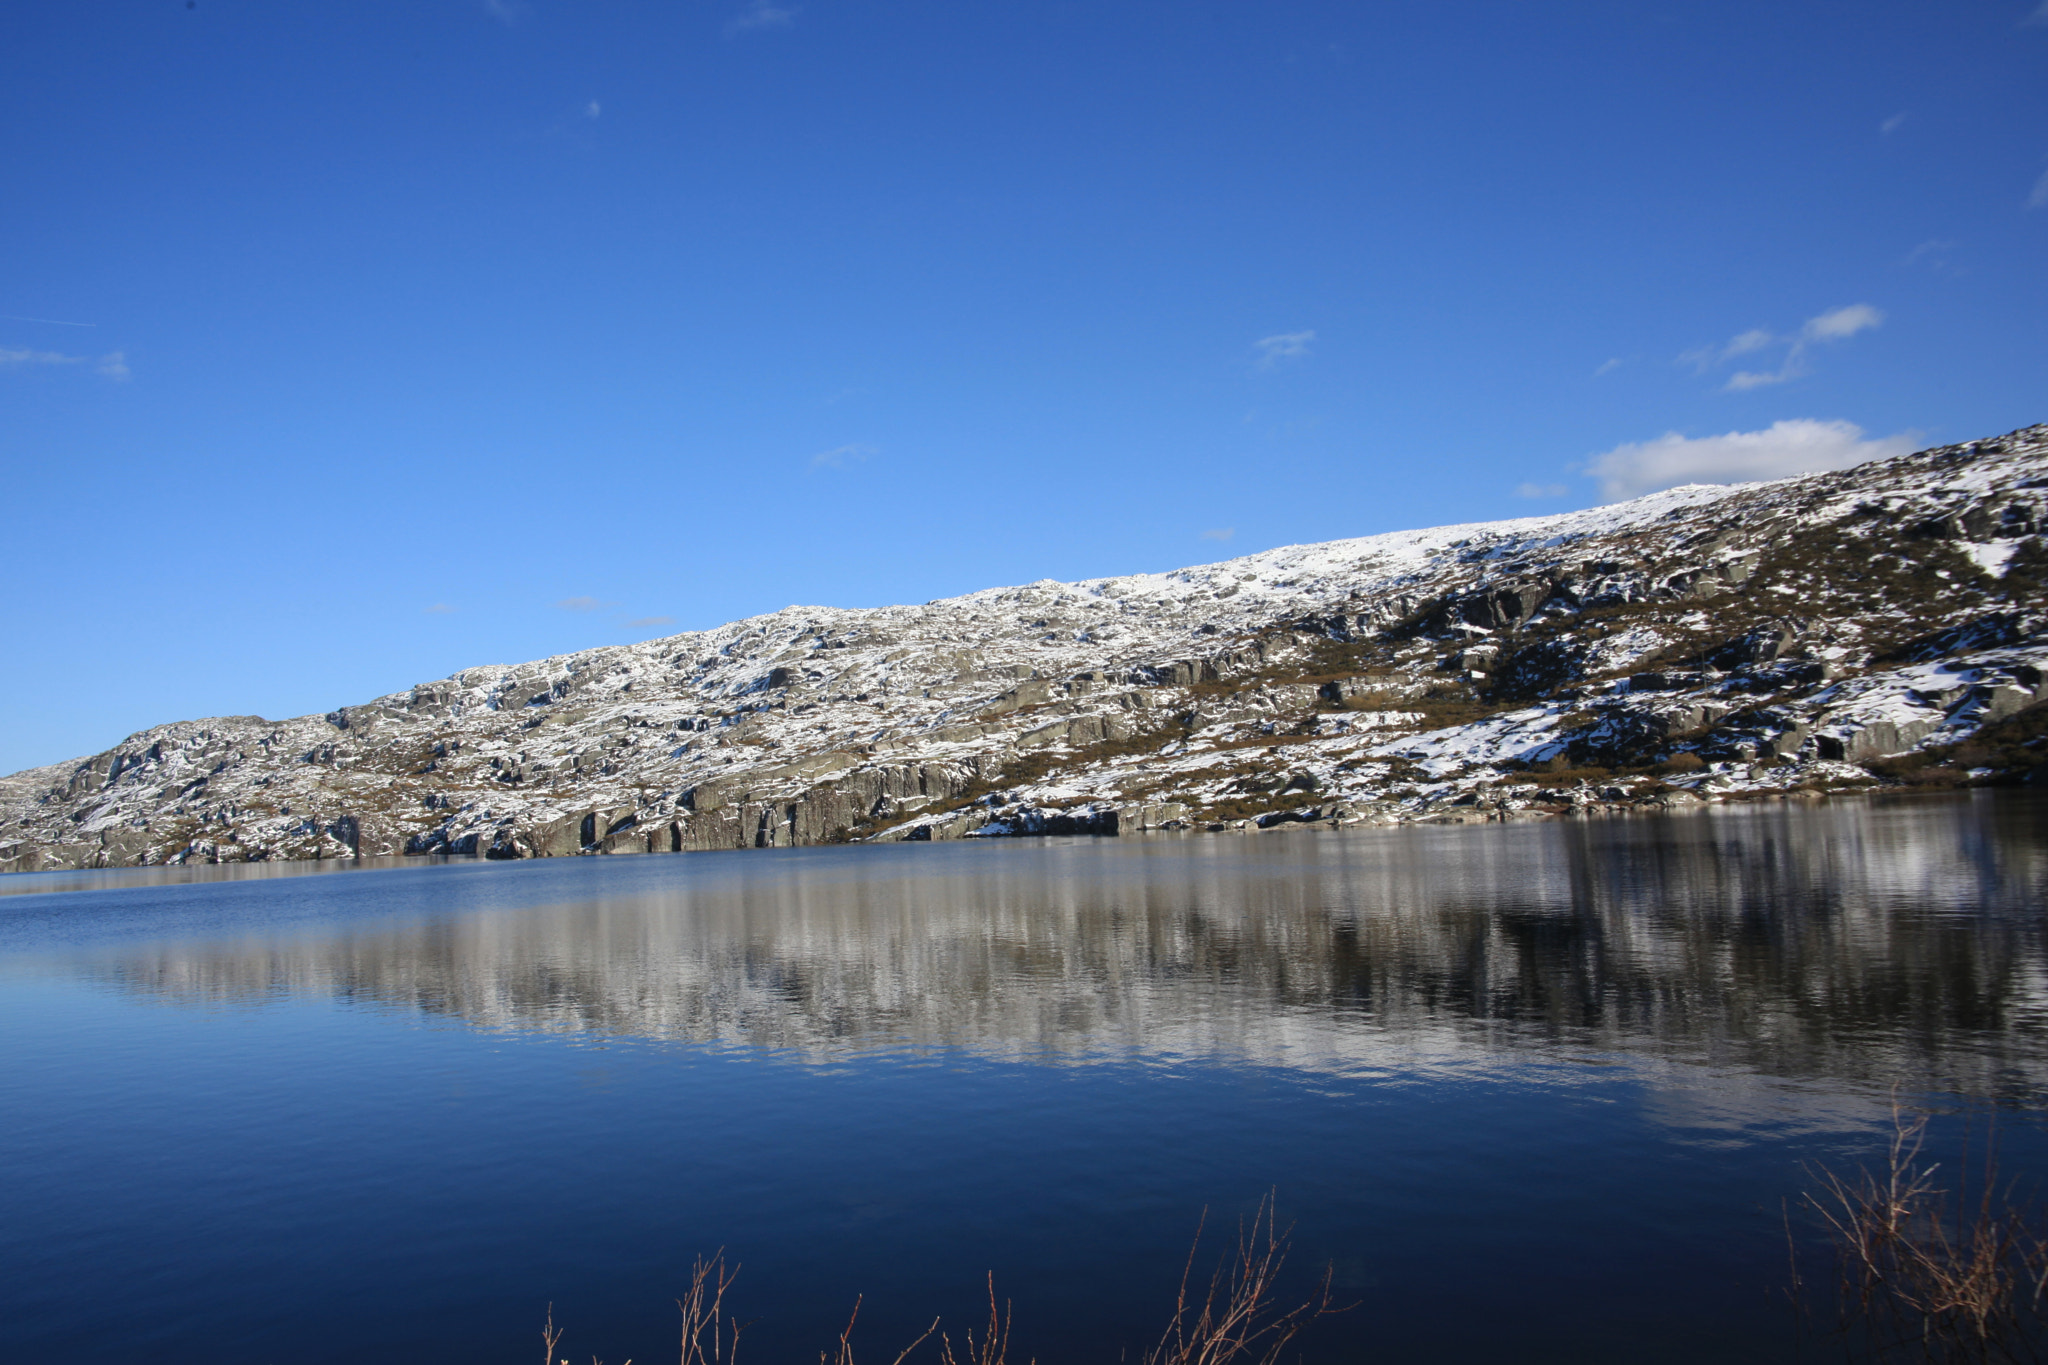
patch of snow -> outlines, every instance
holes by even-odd
[[[1985,573],[1994,578],[2002,577],[2008,564],[2018,548],[2017,542],[1964,542],[1960,547],[1968,557],[1980,567]]]

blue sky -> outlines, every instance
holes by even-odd
[[[873,3],[851,0],[413,0],[320,5],[239,0],[15,0],[0,31],[0,457],[10,666],[0,672],[0,772],[95,751],[148,724],[200,715],[323,711],[456,670],[696,628],[793,603],[874,606],[1013,582],[1163,569],[1294,542],[1583,506],[1671,482],[1762,476],[2047,420],[2048,3],[1928,3]]]

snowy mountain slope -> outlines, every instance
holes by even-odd
[[[1754,485],[1681,488],[1590,511],[1290,547],[1168,573],[993,589],[910,607],[794,607],[709,630],[516,665],[474,668],[357,706],[287,721],[232,717],[157,726],[98,756],[0,779],[0,870],[411,852],[507,856],[773,846],[830,841],[1510,816],[1600,806],[1863,786],[2003,780],[2048,763],[2037,706],[2048,694],[2048,426],[1839,472]]]

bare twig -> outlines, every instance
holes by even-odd
[[[681,1317],[680,1365],[733,1365],[744,1324],[723,1314],[724,1295],[739,1273],[739,1266],[726,1269],[722,1247],[707,1260],[699,1255],[693,1262],[689,1287],[676,1301]],[[707,1331],[709,1335],[709,1351],[705,1350]]]
[[[2043,1290],[2048,1286],[2048,1237],[2037,1215],[2017,1204],[2011,1187],[1998,1185],[1995,1134],[1987,1135],[1984,1162],[1973,1193],[1966,1164],[1953,1194],[1935,1183],[1939,1165],[1923,1160],[1927,1119],[1906,1117],[1896,1103],[1884,1170],[1861,1169],[1847,1177],[1821,1166],[1813,1171],[1819,1189],[1807,1193],[1806,1204],[1819,1215],[1836,1247],[1841,1325],[1878,1360],[2029,1362],[2044,1358]]]
[[[558,1343],[562,1336],[562,1330],[555,1327],[552,1318],[552,1302],[548,1305],[546,1321],[543,1328],[544,1350],[543,1365],[555,1365],[555,1351]]]
[[[1270,1192],[1239,1231],[1235,1249],[1225,1251],[1199,1300],[1192,1292],[1193,1274],[1207,1220],[1205,1210],[1184,1265],[1173,1316],[1157,1345],[1144,1355],[1142,1365],[1275,1365],[1286,1346],[1313,1320],[1349,1308],[1332,1303],[1328,1268],[1312,1296],[1296,1307],[1281,1309],[1275,1305],[1276,1287],[1287,1258],[1290,1231],[1277,1228],[1274,1196]],[[725,1297],[738,1275],[738,1267],[727,1268],[723,1249],[693,1262],[687,1289],[675,1300],[681,1317],[678,1365],[734,1365],[744,1324],[725,1310]],[[997,1299],[992,1272],[987,1279],[988,1319],[979,1334],[970,1327],[959,1346],[941,1332],[938,1317],[889,1364],[900,1365],[935,1334],[941,1337],[940,1365],[1009,1365],[1013,1305]],[[820,1365],[855,1365],[852,1339],[864,1299],[858,1296],[833,1348],[820,1352]],[[556,1353],[564,1333],[554,1325],[551,1303],[543,1333],[546,1365],[570,1365]]]
[[[942,1334],[942,1365],[1006,1365],[1010,1337],[1011,1305],[1006,1301],[999,1313],[993,1285],[993,1272],[988,1275],[989,1319],[981,1342],[977,1344],[972,1328],[965,1333],[965,1350],[957,1356],[950,1338]],[[936,1330],[939,1322],[935,1319],[932,1330]]]
[[[900,1365],[916,1349],[938,1331],[940,1319],[935,1317],[932,1322],[922,1334],[903,1349],[893,1361],[891,1365]]]
[[[829,1356],[823,1351],[820,1355],[821,1365],[852,1365],[853,1357],[850,1344],[850,1340],[862,1303],[863,1296],[857,1296],[847,1323],[839,1336],[836,1352]]]
[[[1349,1308],[1331,1302],[1331,1271],[1327,1267],[1315,1293],[1299,1306],[1283,1310],[1274,1305],[1275,1286],[1285,1263],[1291,1232],[1277,1229],[1274,1194],[1270,1193],[1261,1200],[1248,1225],[1240,1225],[1235,1255],[1220,1260],[1199,1302],[1190,1296],[1189,1282],[1201,1236],[1200,1225],[1183,1274],[1173,1316],[1158,1343],[1144,1356],[1144,1365],[1233,1365],[1237,1362],[1274,1365],[1287,1344],[1312,1321]]]

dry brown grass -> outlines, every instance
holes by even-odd
[[[1278,1228],[1271,1193],[1239,1229],[1235,1247],[1226,1249],[1198,1297],[1194,1277],[1206,1221],[1205,1211],[1184,1267],[1173,1314],[1157,1344],[1145,1353],[1142,1365],[1275,1365],[1282,1351],[1314,1320],[1347,1309],[1332,1302],[1327,1268],[1313,1293],[1298,1305],[1282,1307],[1278,1286],[1288,1254],[1291,1229]],[[726,1296],[740,1269],[726,1266],[723,1249],[693,1262],[689,1285],[676,1301],[681,1319],[679,1365],[734,1365],[745,1324],[726,1310]],[[992,1275],[988,1278],[988,1319],[978,1332],[970,1327],[957,1345],[935,1317],[929,1327],[894,1356],[889,1365],[901,1365],[933,1336],[939,1337],[938,1365],[1010,1365],[1012,1305],[998,1302]],[[820,1365],[856,1365],[853,1338],[862,1303],[858,1296],[845,1325],[829,1348],[820,1352]],[[558,1352],[564,1332],[555,1325],[550,1304],[543,1332],[545,1365],[570,1365]]]
[[[1813,1170],[1818,1186],[1804,1201],[1822,1219],[1836,1250],[1838,1323],[1847,1345],[1879,1361],[2032,1362],[2048,1356],[2048,1318],[2042,1313],[2048,1285],[2048,1239],[2038,1210],[2023,1206],[1997,1176],[1994,1130],[1986,1139],[1982,1164],[1973,1184],[1967,1167],[1958,1173],[1953,1192],[1937,1184],[1938,1164],[1923,1160],[1926,1118],[1909,1119],[1895,1109],[1894,1128],[1884,1168],[1843,1175],[1823,1167]]]

